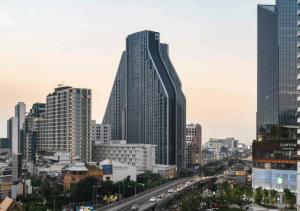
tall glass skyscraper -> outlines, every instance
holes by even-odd
[[[112,125],[112,139],[126,139],[128,143],[133,143],[152,144],[157,145],[156,156],[156,163],[175,165],[180,169],[185,167],[184,157],[185,141],[186,105],[185,97],[182,91],[180,80],[169,58],[168,49],[168,45],[160,43],[160,37],[159,33],[151,31],[142,31],[128,36],[126,40],[126,51],[123,52],[104,118],[103,123]]]
[[[267,138],[279,136],[283,138],[291,137],[295,138],[296,134],[296,130],[292,129],[297,123],[297,117],[296,113],[297,105],[296,101],[297,93],[297,17],[297,0],[277,0],[275,5],[258,5],[258,51],[258,72],[257,77],[258,81],[257,88],[257,134],[267,136]],[[284,132],[278,135],[282,131]]]
[[[299,5],[298,0],[277,0],[275,5],[258,5],[258,30],[257,63],[258,61],[257,84],[257,141],[253,141],[253,165],[252,186],[255,188],[260,187],[268,189],[274,189],[280,192],[287,188],[294,192],[297,191],[297,111],[297,60],[299,57],[297,53],[297,40],[299,36],[297,29],[299,13]]]

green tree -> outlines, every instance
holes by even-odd
[[[255,202],[255,203],[260,205],[262,201],[263,197],[262,188],[260,187],[256,189],[254,198]]]
[[[270,191],[270,196],[271,204],[274,205],[276,204],[277,200],[277,191],[273,189]]]
[[[93,198],[93,188],[98,184],[99,180],[93,177],[88,177],[80,181],[73,187],[71,191],[74,198],[75,202],[92,202]]]
[[[284,189],[284,195],[285,203],[289,205],[290,205],[291,208],[293,208],[295,203],[296,203],[296,197],[294,193],[293,193],[288,189]]]
[[[253,196],[253,190],[251,186],[246,186],[244,190],[246,200],[249,201],[251,201]]]
[[[269,191],[267,189],[263,189],[263,201],[265,205],[268,205],[270,202],[269,195]]]

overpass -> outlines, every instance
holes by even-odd
[[[207,182],[207,181],[215,179],[220,176],[214,176],[212,177],[200,177],[186,178],[173,181],[154,188],[148,190],[131,197],[125,199],[107,206],[102,207],[97,209],[99,211],[117,211],[121,210],[123,211],[132,210],[131,208],[135,205],[138,211],[155,210],[160,209],[158,208],[163,207],[169,202],[180,195],[191,189],[196,185]],[[153,197],[152,201],[149,200]],[[156,197],[160,195],[162,197]],[[174,191],[170,190],[173,189]]]

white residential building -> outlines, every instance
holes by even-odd
[[[92,145],[107,144],[111,139],[111,125],[107,124],[96,124],[96,122],[97,121],[93,120],[91,122],[91,133],[90,133]]]
[[[109,180],[116,182],[121,181],[125,179],[129,176],[130,178],[130,180],[136,181],[137,169],[135,166],[129,165],[112,160],[108,159],[106,159],[99,163],[100,168],[103,170],[103,179],[104,181]],[[108,168],[108,172],[107,170]]]
[[[116,141],[111,141],[107,144],[95,145],[93,151],[93,161],[102,161],[106,159],[117,161],[124,164],[135,166],[139,172],[152,171],[153,165],[155,165],[155,152],[156,146],[147,144],[127,144],[126,140],[120,140]]]
[[[46,123],[46,132],[45,137],[39,144],[39,151],[52,152],[67,152],[71,153],[72,159],[79,159],[85,162],[91,161],[92,153],[92,147],[90,139],[91,106],[92,96],[92,91],[89,89],[74,88],[66,86],[55,88],[55,91],[47,96],[45,113]]]

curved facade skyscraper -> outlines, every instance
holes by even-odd
[[[169,58],[168,45],[160,43],[160,37],[159,33],[151,31],[142,31],[128,36],[126,40],[126,51],[123,52],[105,114],[103,124],[112,124],[112,139],[126,139],[128,143],[152,144],[157,145],[156,156],[156,163],[163,164],[176,165],[180,169],[185,167],[185,157],[184,153],[185,145],[186,100],[181,88],[181,82]]]

